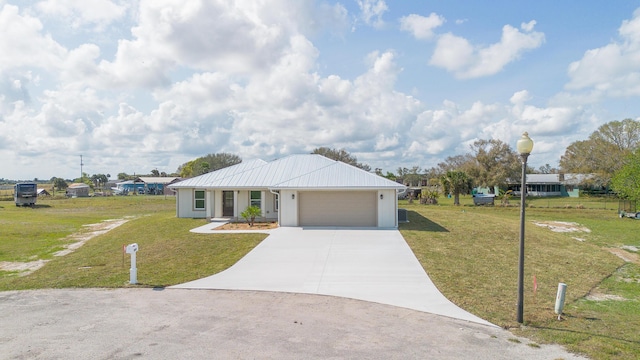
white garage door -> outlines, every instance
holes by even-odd
[[[377,227],[377,192],[373,191],[340,191],[338,192],[299,192],[299,222],[300,226],[328,226],[351,227]]]

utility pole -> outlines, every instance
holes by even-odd
[[[82,161],[83,156],[81,154],[80,157],[80,161],[81,173],[80,182],[83,182],[83,159]]]

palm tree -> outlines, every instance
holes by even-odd
[[[454,196],[454,205],[460,205],[459,198],[459,194],[463,193],[468,191],[470,187],[470,179],[464,171],[447,171],[446,175],[441,176],[440,181],[444,188],[445,193],[452,193]]]

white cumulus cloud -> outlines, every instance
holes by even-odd
[[[640,95],[640,8],[634,12],[632,19],[623,21],[618,30],[619,39],[604,46],[586,51],[581,59],[570,64],[568,70],[570,80],[566,85],[567,90],[591,90],[596,97],[602,96],[621,97]]]
[[[427,17],[415,14],[411,14],[400,19],[400,29],[411,33],[416,39],[431,39],[434,35],[433,30],[441,26],[445,22],[445,18],[435,13],[432,13]]]
[[[361,11],[360,17],[364,22],[365,24],[370,25],[374,27],[382,27],[384,24],[382,17],[385,12],[388,11],[388,6],[384,0],[357,0],[358,5]]]
[[[544,43],[545,37],[543,33],[533,31],[535,20],[521,25],[521,31],[509,25],[503,27],[500,42],[482,47],[472,45],[467,39],[448,33],[439,37],[436,47],[429,63],[434,66],[441,67],[454,74],[459,78],[474,78],[493,75],[501,71],[510,63],[516,60],[525,52],[539,47]]]

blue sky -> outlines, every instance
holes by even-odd
[[[393,1],[373,0],[317,1],[286,0],[233,2],[220,0],[182,1],[64,0],[18,1],[0,0],[0,159],[0,179],[78,178],[82,154],[86,173],[149,173],[152,169],[172,173],[184,162],[209,153],[232,152],[245,159],[258,158],[269,160],[326,146],[345,149],[372,167],[394,172],[399,166],[430,168],[450,156],[466,153],[474,140],[495,138],[512,145],[527,130],[535,142],[530,164],[556,166],[567,145],[585,139],[602,124],[626,118],[638,119],[640,85],[640,5],[635,1],[616,1],[615,6],[601,1],[561,2]]]

